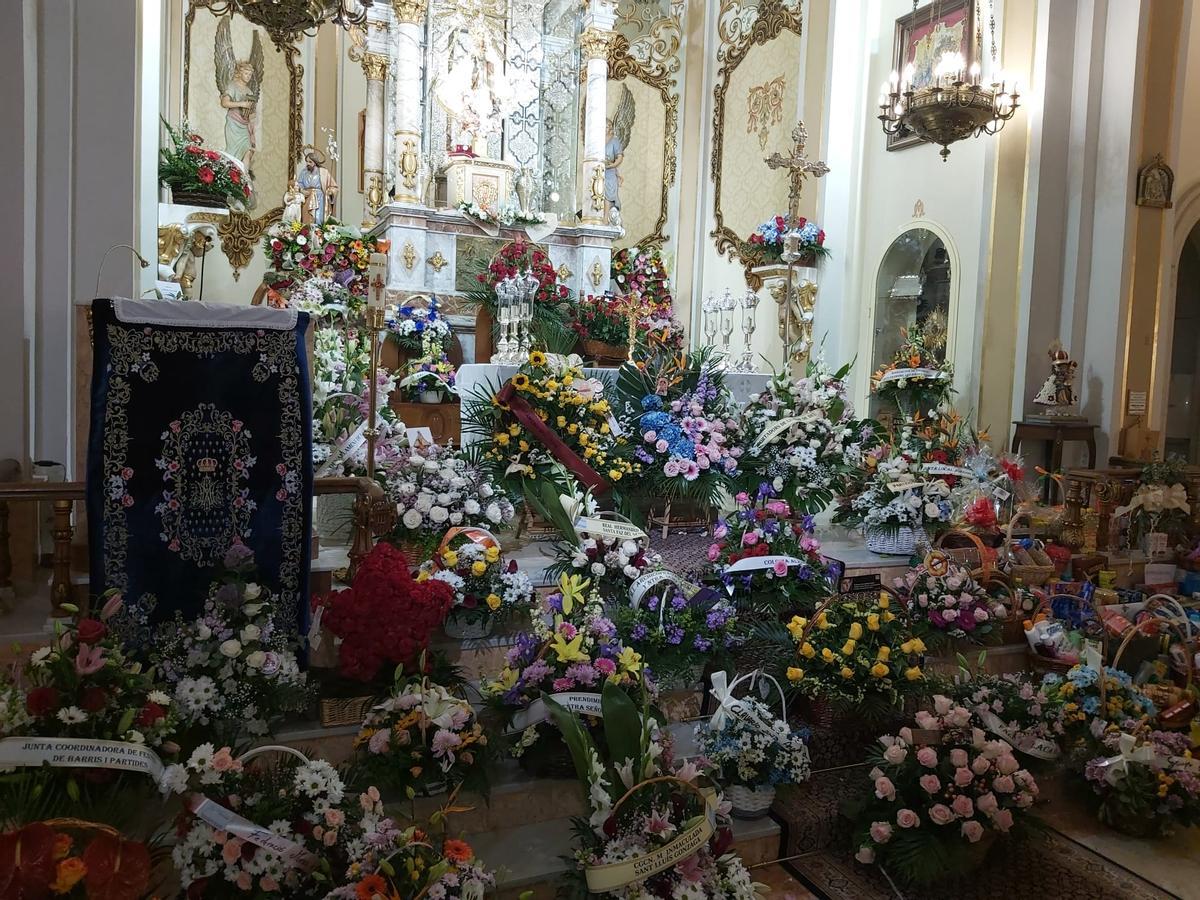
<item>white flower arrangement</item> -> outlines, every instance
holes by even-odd
[[[696,727],[697,744],[706,758],[721,770],[721,780],[724,785],[739,785],[751,788],[800,783],[808,779],[811,771],[808,749],[801,735],[793,731],[789,725],[775,716],[767,705],[748,696],[739,700],[743,715],[726,715],[718,728],[707,722]]]

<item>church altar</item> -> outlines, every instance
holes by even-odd
[[[544,247],[561,282],[578,295],[602,293],[609,285],[612,241],[620,234],[617,228],[600,224],[559,225],[545,235],[547,226],[498,226],[493,234],[482,231],[466,214],[456,209],[432,208],[403,202],[384,205],[370,234],[390,240],[387,286],[388,292],[435,293],[441,296],[460,295],[478,286],[474,276],[485,270],[494,255],[508,242],[524,240]]]
[[[514,365],[498,365],[487,363],[472,363],[461,366],[457,372],[457,384],[460,396],[466,401],[488,385],[501,386],[518,371],[518,367]],[[764,373],[745,373],[729,372],[724,375],[724,382],[736,404],[740,406],[746,403],[750,395],[764,390],[771,375]],[[617,368],[585,368],[584,372],[588,376],[610,381],[616,377]],[[469,433],[464,426],[462,440],[464,445],[474,443],[479,437]]]

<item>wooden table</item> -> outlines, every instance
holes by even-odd
[[[1087,422],[1073,421],[1054,422],[1034,421],[1015,421],[1011,449],[1016,454],[1024,441],[1043,441],[1048,447],[1049,456],[1047,469],[1052,473],[1058,472],[1062,467],[1063,444],[1070,441],[1086,443],[1088,451],[1088,468],[1094,468],[1097,454],[1096,443],[1094,434],[1096,426]],[[1052,503],[1053,480],[1047,478],[1043,494],[1045,502]]]

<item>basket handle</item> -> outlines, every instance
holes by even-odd
[[[951,564],[949,555],[940,549],[931,549],[926,554],[923,561],[923,565],[930,574],[936,577],[941,577],[945,576],[949,573]]]
[[[499,549],[500,543],[493,533],[486,529],[478,526],[456,526],[449,529],[443,537],[437,549],[433,559],[435,568],[441,568],[442,555],[449,547],[453,539],[463,534],[474,543],[481,545],[487,548],[495,547]]]
[[[944,543],[949,537],[965,537],[972,544],[979,557],[980,562],[979,566],[980,574],[985,575],[994,569],[993,556],[990,550],[976,534],[970,530],[958,528],[953,528],[939,534],[934,543],[934,548],[945,551],[958,548],[945,548]]]
[[[750,688],[755,688],[759,675],[770,681],[775,687],[780,697],[781,720],[786,723],[787,717],[786,697],[778,680],[760,668],[740,676],[727,686],[726,690],[730,695],[737,685],[746,680],[750,679]]]
[[[298,750],[292,747],[284,745],[264,745],[248,750],[238,758],[238,762],[245,763],[260,755],[270,752],[276,752],[293,756],[299,760],[303,764],[310,762],[309,758],[304,754]]]
[[[1188,641],[1186,634],[1175,617],[1154,617],[1154,621],[1158,627],[1154,634],[1162,634],[1161,628],[1164,626],[1173,630],[1182,639],[1187,651],[1184,655],[1187,661],[1185,689],[1190,690],[1194,676],[1193,652],[1187,649]],[[1126,648],[1137,635],[1150,636],[1144,634],[1137,625],[1129,629],[1114,655],[1111,666],[1115,669]],[[1101,701],[1103,706],[1104,700],[1103,679],[1101,679]]]

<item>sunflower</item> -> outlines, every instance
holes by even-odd
[[[529,355],[529,363],[533,366],[544,366],[546,362],[546,355],[542,351],[534,350]]]
[[[512,377],[512,383],[515,389],[523,391],[528,388],[530,381],[528,376],[523,373],[518,373]]]

